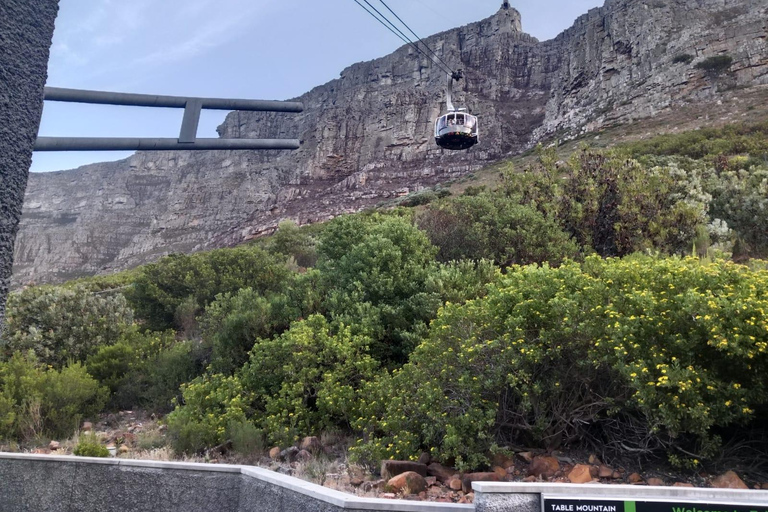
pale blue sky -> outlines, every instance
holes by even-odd
[[[61,0],[49,70],[49,86],[176,95],[288,100],[338,76],[342,69],[356,62],[370,60],[390,53],[404,44],[362,10],[353,0]],[[57,136],[120,136],[177,137],[182,114],[180,110],[77,105],[47,102],[40,135]],[[422,37],[485,18],[498,10],[502,0],[388,0],[388,4]],[[524,30],[541,40],[553,38],[583,13],[602,4],[604,0],[512,0],[512,4],[522,13]],[[67,170],[87,163],[124,158],[131,153],[35,153],[32,171]],[[227,113],[223,112],[203,112],[199,137],[216,137],[215,129]]]

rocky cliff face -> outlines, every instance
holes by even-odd
[[[519,12],[504,7],[489,19],[433,36],[425,41],[448,62],[464,69],[466,78],[455,102],[481,115],[481,144],[467,152],[446,152],[434,145],[432,124],[444,106],[445,74],[408,46],[384,58],[353,65],[342,72],[340,78],[300,96],[306,111],[298,115],[232,112],[218,130],[224,137],[300,137],[304,145],[296,152],[139,153],[127,160],[56,173],[31,175],[16,254],[15,283],[51,281],[135,266],[171,252],[186,252],[233,245],[269,232],[285,217],[304,223],[321,221],[460,176],[525,149],[553,135],[568,136],[654,116],[690,105],[717,104],[728,91],[768,88],[768,4],[763,0],[607,0],[605,6],[580,17],[572,27],[553,40],[541,42],[522,32]],[[712,55],[729,54],[734,60],[729,72],[716,76],[695,68],[695,64]],[[690,55],[694,62],[684,63],[678,56]]]

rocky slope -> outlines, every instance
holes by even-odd
[[[768,86],[768,4],[763,0],[608,0],[602,8],[592,10],[555,39],[543,43],[522,32],[519,12],[504,7],[491,18],[430,37],[426,42],[447,61],[466,70],[457,101],[482,117],[481,144],[466,152],[444,152],[433,143],[432,124],[442,108],[445,74],[407,46],[382,59],[352,65],[338,78],[299,97],[307,110],[297,115],[232,112],[218,130],[225,137],[301,137],[302,149],[292,153],[265,152],[139,153],[126,160],[30,177],[21,231],[16,246],[14,284],[52,281],[135,266],[171,252],[188,252],[237,244],[271,231],[281,219],[290,218],[302,223],[321,221],[460,176],[553,137],[568,138],[601,128],[695,111],[694,125],[709,123],[707,112],[719,106],[732,120],[749,111]],[[715,74],[696,68],[696,64],[714,55],[729,55],[734,61],[726,72]]]

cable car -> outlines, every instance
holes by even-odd
[[[452,96],[453,80],[459,80],[463,75],[459,72],[448,75],[449,85],[447,91],[447,97],[446,101],[448,113],[438,118],[435,124],[435,139],[437,144],[444,149],[453,150],[466,150],[479,143],[478,130],[478,121],[477,117],[470,114],[463,108],[455,108],[452,102]]]
[[[436,143],[441,147],[450,150],[466,150],[478,143],[478,136],[477,117],[464,112],[455,111],[441,117],[436,121],[435,128],[435,135]]]

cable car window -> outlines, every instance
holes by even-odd
[[[447,121],[446,117],[442,117],[438,120],[437,129],[438,131],[443,129],[446,127]]]

